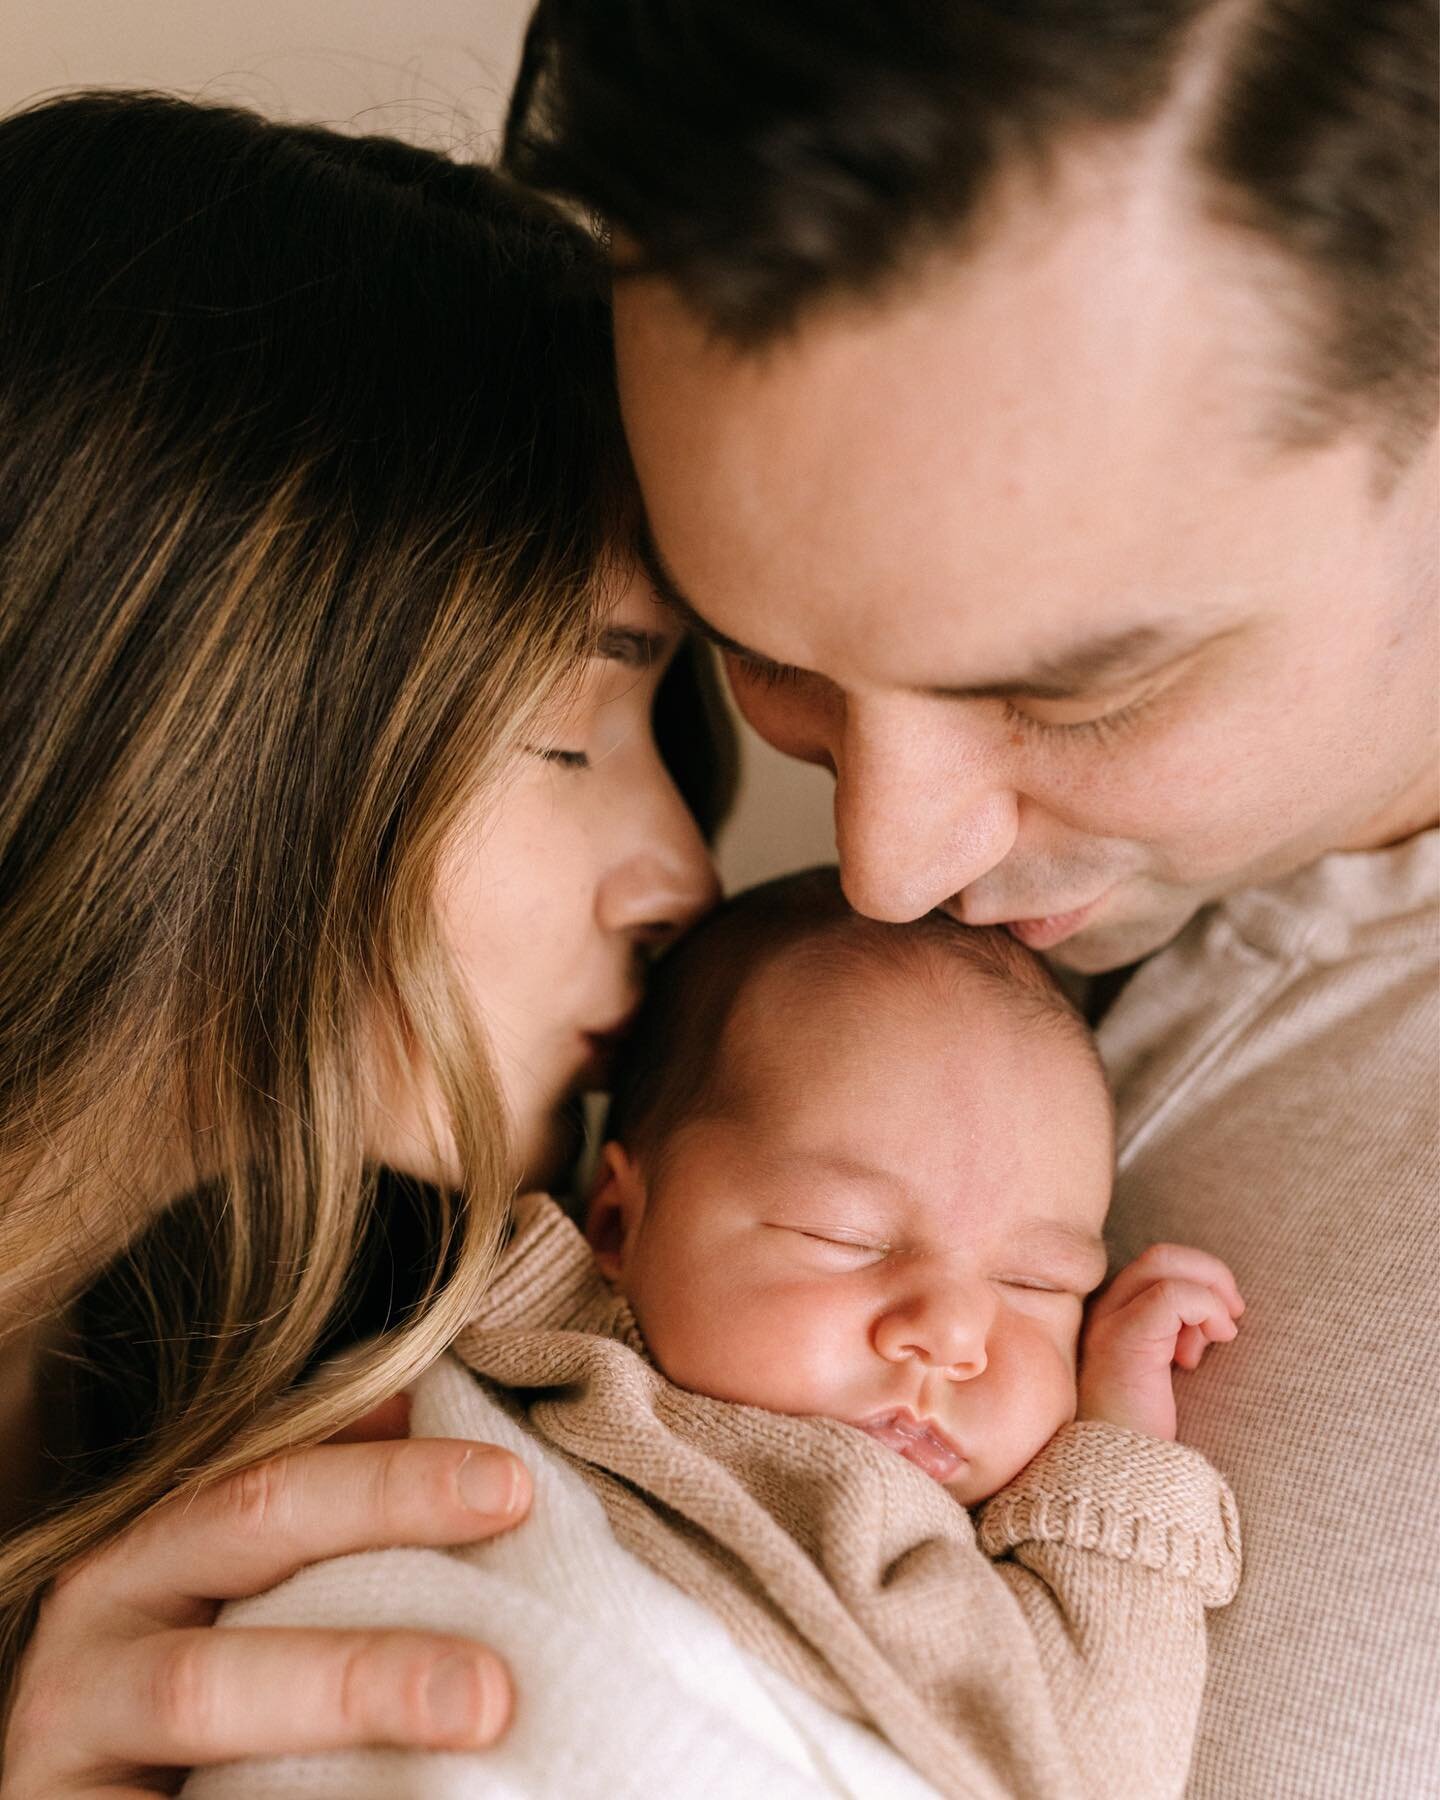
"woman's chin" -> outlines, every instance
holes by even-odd
[[[566,1192],[571,1187],[573,1174],[585,1143],[585,1127],[582,1098],[576,1095],[534,1123],[526,1140],[521,1146],[518,1191]]]

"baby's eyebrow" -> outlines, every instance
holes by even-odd
[[[1108,1265],[1108,1254],[1102,1234],[1062,1220],[1031,1221],[1017,1230],[1012,1240],[1015,1250],[1034,1254],[1059,1256],[1078,1273],[1089,1277],[1089,1285],[1098,1285],[1103,1278]]]
[[[841,1181],[872,1186],[882,1186],[892,1189],[903,1189],[905,1184],[897,1173],[877,1163],[839,1151],[828,1151],[812,1153],[801,1151],[785,1159],[791,1162],[803,1164],[806,1170],[829,1176]]]

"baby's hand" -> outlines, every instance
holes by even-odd
[[[1184,1245],[1160,1244],[1150,1247],[1115,1276],[1091,1301],[1081,1338],[1077,1419],[1101,1420],[1169,1441],[1175,1438],[1176,1421],[1171,1366],[1194,1370],[1209,1344],[1233,1340],[1244,1304],[1230,1270],[1214,1256]]]

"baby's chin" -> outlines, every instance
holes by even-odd
[[[982,1473],[968,1462],[953,1478],[943,1484],[947,1491],[958,1501],[968,1507],[981,1505],[1005,1487],[1020,1471],[1024,1464],[998,1473],[987,1467]]]

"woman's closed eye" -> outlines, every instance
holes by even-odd
[[[579,770],[588,769],[591,765],[591,759],[587,752],[556,747],[542,746],[526,746],[529,753],[557,766],[569,770]]]

